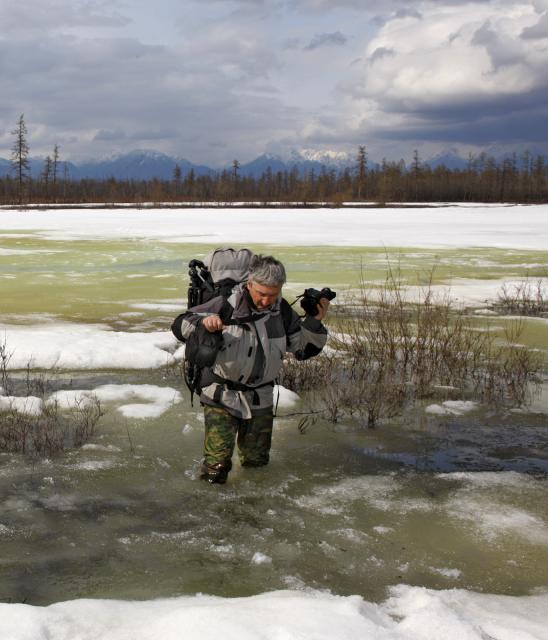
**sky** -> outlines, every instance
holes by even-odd
[[[39,0],[0,0],[0,157],[9,158],[14,128],[21,113],[25,114],[31,155],[47,155],[58,143],[62,159],[99,158],[136,149],[150,149],[213,166],[228,164],[235,158],[246,163],[264,152],[286,156],[293,150],[329,151],[355,154],[358,145],[366,145],[371,159],[410,159],[415,148],[426,158],[453,148],[466,156],[469,152],[548,151],[548,0],[515,1],[511,0],[386,0],[381,3],[362,0]]]

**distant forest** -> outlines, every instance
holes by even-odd
[[[519,163],[516,157],[499,162],[492,158],[480,156],[470,160],[468,168],[461,170],[441,166],[434,169],[418,162],[406,167],[404,162],[383,162],[380,167],[369,170],[366,165],[361,172],[359,165],[340,171],[328,170],[300,175],[297,169],[281,172],[273,172],[268,169],[258,178],[239,175],[237,163],[231,171],[223,171],[215,176],[195,176],[192,170],[184,176],[175,169],[173,180],[119,180],[112,178],[104,180],[72,180],[62,175],[44,175],[39,179],[25,178],[21,185],[16,177],[8,176],[0,179],[0,202],[5,205],[34,204],[102,203],[106,205],[120,203],[153,203],[250,202],[258,204],[273,202],[297,204],[304,206],[322,203],[337,205],[355,202],[400,203],[452,201],[459,202],[480,202],[537,203],[548,202],[548,170],[542,157],[532,158],[527,164]]]
[[[421,160],[416,150],[410,164],[383,160],[380,165],[369,167],[366,146],[359,146],[354,165],[341,170],[326,168],[319,171],[300,172],[297,167],[283,171],[273,171],[268,167],[259,177],[240,175],[240,162],[234,160],[231,168],[214,175],[196,175],[192,169],[186,175],[176,165],[171,180],[71,179],[60,157],[59,147],[55,145],[52,156],[46,157],[40,178],[33,178],[29,171],[27,135],[23,114],[12,134],[15,138],[11,158],[11,174],[0,179],[0,204],[11,205],[94,203],[108,206],[120,203],[151,204],[250,203],[257,205],[275,203],[305,206],[324,205],[340,206],[344,203],[360,203],[469,202],[548,203],[548,169],[543,156],[533,156],[526,151],[520,158],[516,154],[500,161],[481,153],[478,157],[470,156],[466,169],[451,169],[442,165],[432,168]]]

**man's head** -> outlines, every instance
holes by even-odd
[[[281,292],[283,285],[286,281],[286,273],[283,264],[271,256],[256,255],[252,258],[247,286],[251,298],[256,308],[261,311],[265,311],[271,308],[276,302]]]

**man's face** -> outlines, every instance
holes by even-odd
[[[271,308],[276,302],[281,292],[282,286],[276,287],[264,285],[251,280],[246,284],[255,308],[261,311],[265,311]]]

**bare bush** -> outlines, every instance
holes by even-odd
[[[539,316],[544,314],[548,314],[548,288],[544,285],[542,277],[533,282],[528,277],[521,282],[513,284],[504,283],[498,293],[494,308],[498,313],[503,313],[530,316]]]
[[[78,403],[67,411],[61,411],[57,402],[45,403],[42,410],[39,414],[26,413],[14,406],[0,412],[0,451],[13,452],[18,452],[33,456],[49,456],[60,452],[70,447],[77,447],[83,445],[93,434],[99,418],[104,414],[99,400],[93,396],[84,403]]]
[[[82,445],[92,437],[99,419],[104,414],[99,399],[93,395],[78,400],[67,410],[63,411],[56,400],[48,401],[47,396],[54,387],[52,375],[41,372],[33,373],[29,364],[26,369],[24,384],[26,396],[13,397],[17,384],[8,371],[9,357],[4,356],[9,353],[4,342],[0,344],[0,377],[4,391],[4,408],[0,407],[0,451],[21,453],[33,456],[48,456],[62,451],[69,447],[77,447]]]
[[[515,331],[501,344],[491,333],[474,331],[470,320],[462,311],[454,310],[448,297],[435,298],[430,286],[425,287],[417,302],[407,301],[400,281],[390,273],[384,285],[375,289],[362,288],[360,293],[338,320],[339,331],[331,339],[336,352],[302,363],[290,358],[283,369],[282,384],[296,391],[311,391],[316,405],[322,406],[326,417],[334,423],[347,415],[357,418],[369,427],[374,427],[380,419],[394,417],[418,400],[434,397],[440,388],[453,388],[461,397],[481,399],[491,404],[520,407],[530,401],[536,387],[542,363],[537,354],[515,344],[519,334]]]

